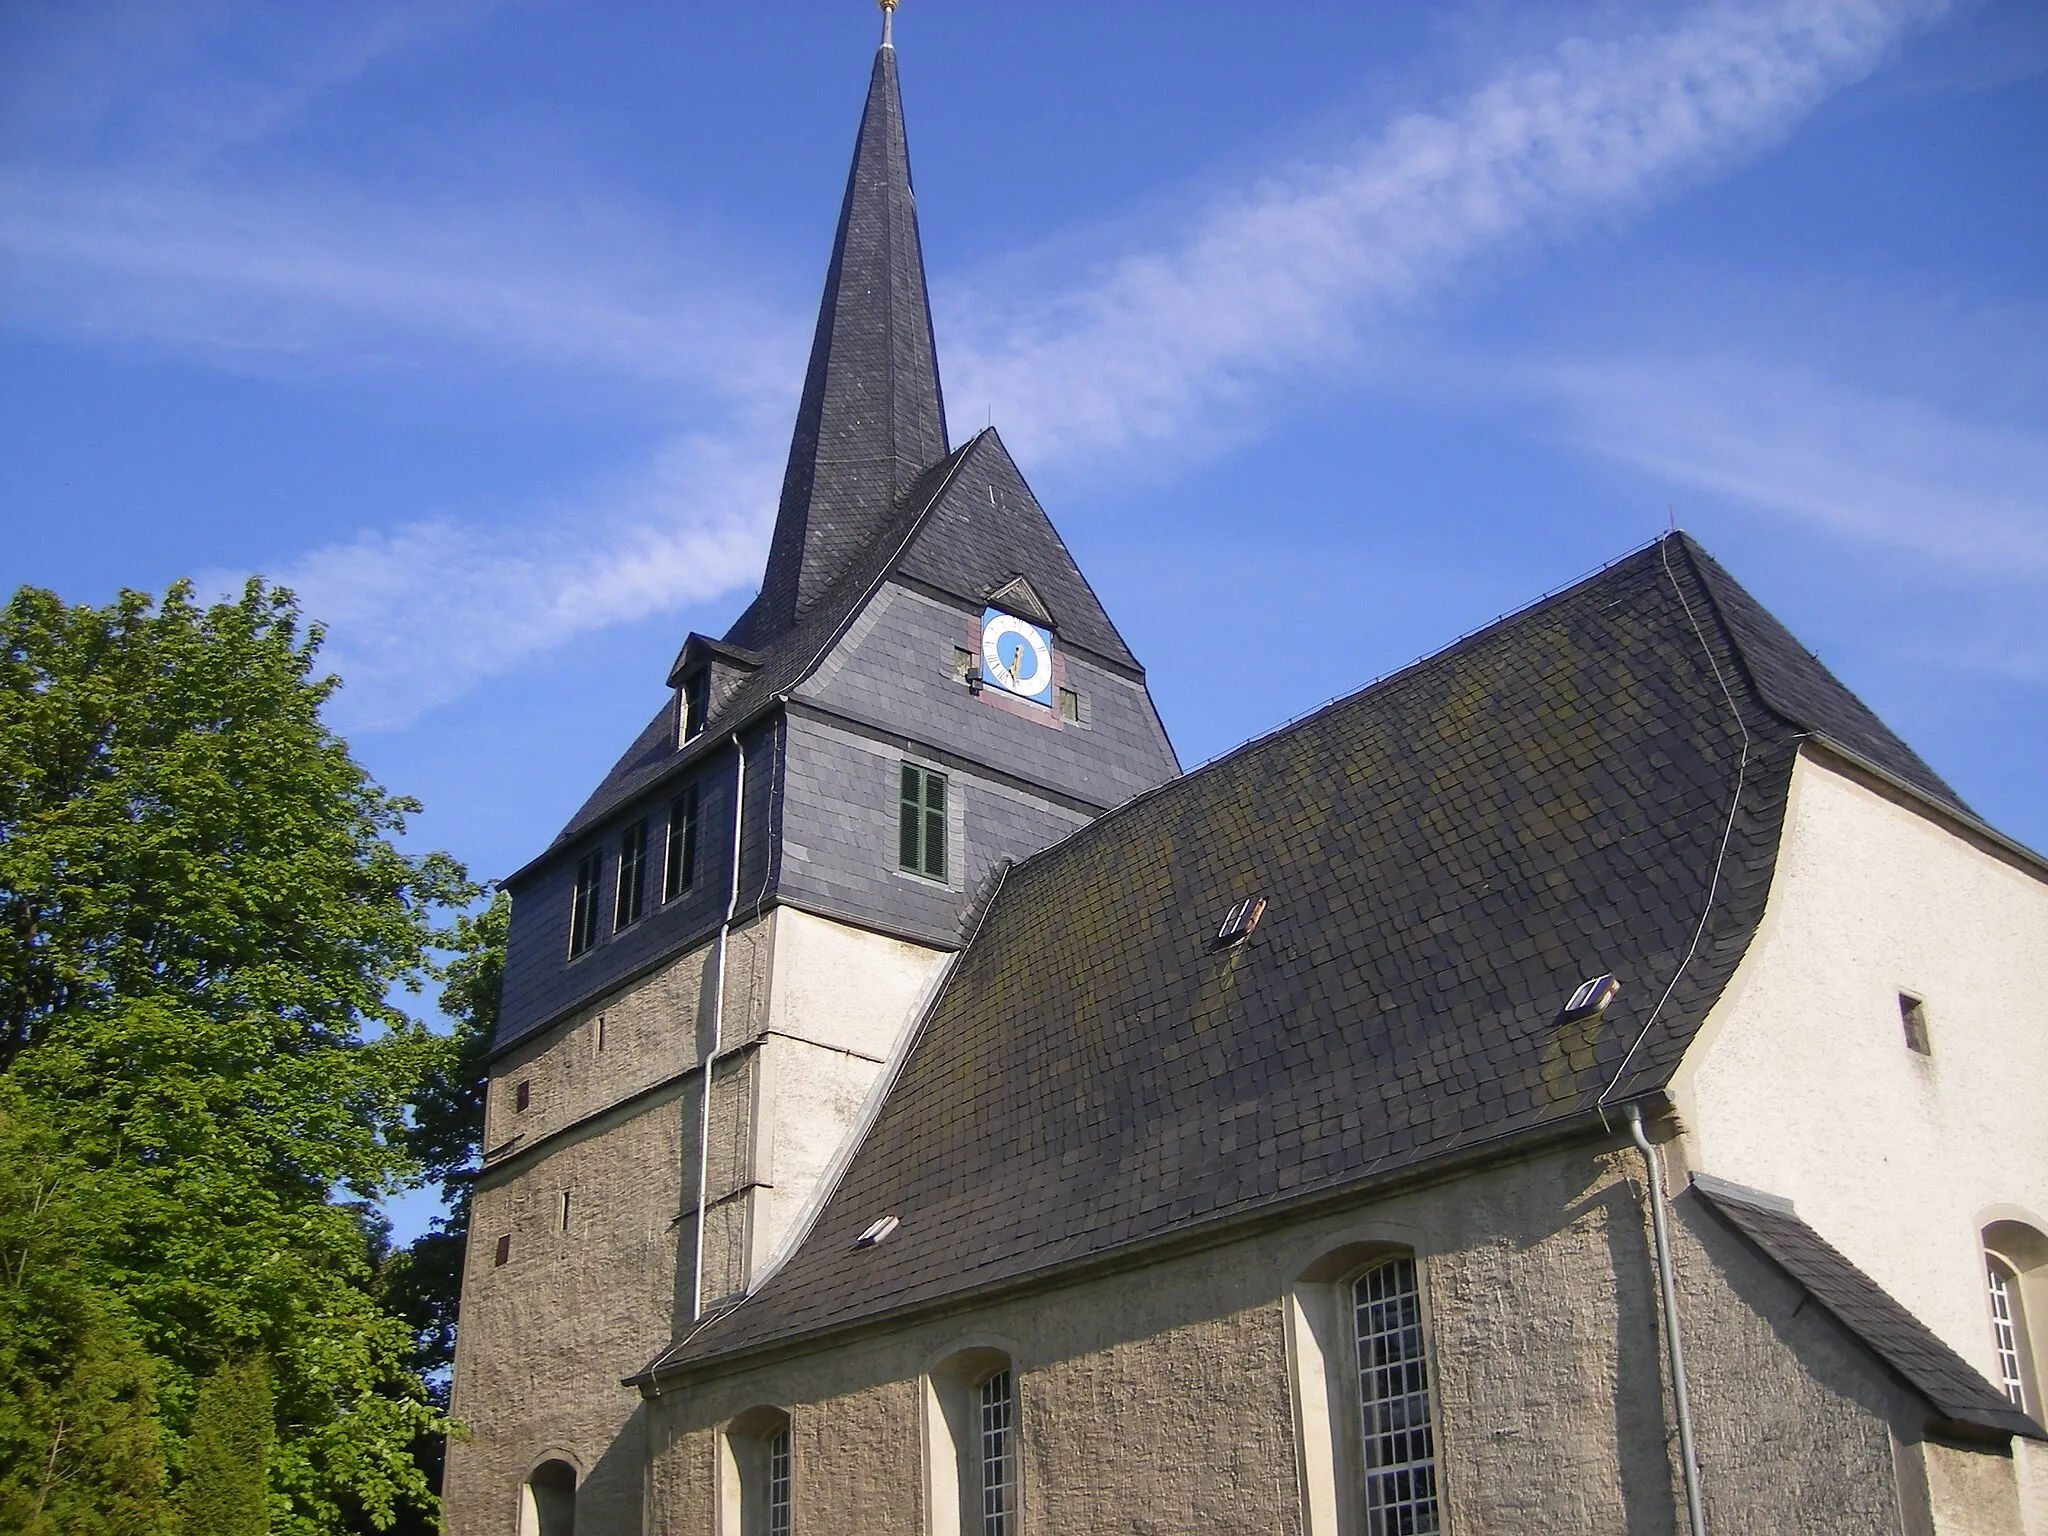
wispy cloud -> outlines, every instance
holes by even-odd
[[[323,663],[346,681],[332,713],[347,730],[393,727],[582,633],[699,603],[756,579],[774,503],[770,426],[759,418],[722,435],[681,437],[665,447],[645,474],[574,503],[540,510],[521,526],[492,529],[470,520],[425,521],[317,548],[273,576],[299,594],[303,608],[330,628]],[[216,572],[208,584],[229,587],[240,577]]]
[[[336,369],[432,357],[445,367],[451,345],[494,360],[584,369],[705,391],[715,398],[747,402],[784,387],[802,330],[792,319],[714,281],[693,278],[680,242],[616,207],[448,207],[422,215],[333,186],[233,191],[193,182],[0,173],[0,249],[14,270],[0,289],[19,324],[170,345],[216,359]]]
[[[316,189],[227,189],[205,180],[122,182],[18,174],[0,188],[17,289],[68,323],[216,348],[280,346],[318,355],[375,351],[398,335],[430,335],[556,364],[604,368],[690,393],[713,426],[677,445],[629,487],[491,522],[447,520],[363,536],[311,552],[285,574],[329,623],[361,719],[393,724],[582,629],[689,604],[752,579],[764,545],[779,448],[770,420],[801,359],[802,318],[767,313],[734,293],[680,284],[662,233],[617,213],[626,236],[537,235],[550,220],[584,230],[594,221],[547,209],[514,239],[501,238],[507,216],[422,220]],[[1940,0],[1729,0],[1617,35],[1581,38],[1503,67],[1488,84],[1438,111],[1409,114],[1319,165],[1295,166],[1212,202],[1146,249],[1123,249],[1074,285],[1021,293],[992,277],[943,294],[949,394],[971,409],[987,401],[1031,462],[1079,464],[1137,443],[1208,438],[1223,411],[1294,375],[1343,366],[1376,320],[1426,301],[1479,260],[1533,238],[1617,216],[1708,175],[1780,135],[1833,91],[1869,72],[1909,29],[1945,9]]]
[[[1870,72],[1910,28],[1945,11],[1939,0],[1780,0],[1704,5],[1673,26],[1567,41],[1546,55],[1510,64],[1480,90],[1440,112],[1410,114],[1330,163],[1287,171],[1205,209],[1171,246],[1126,254],[1077,290],[1025,299],[972,290],[950,296],[947,333],[968,343],[951,358],[956,401],[992,403],[1007,432],[1035,462],[1083,459],[1139,441],[1206,435],[1218,414],[1277,376],[1341,362],[1373,319],[1431,296],[1480,258],[1512,242],[1626,211],[1774,140],[1834,91]]]
[[[1959,418],[1921,399],[1876,394],[1795,365],[1749,357],[1612,359],[1551,364],[1528,370],[1526,383],[1560,412],[1561,433],[1576,444],[1679,484],[1802,522],[1859,545],[1882,547],[1976,580],[2048,586],[2048,436]]]

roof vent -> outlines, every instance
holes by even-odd
[[[855,1242],[854,1247],[858,1249],[874,1247],[886,1240],[899,1226],[899,1218],[894,1215],[886,1215],[870,1225]]]
[[[1209,946],[1213,950],[1232,946],[1246,939],[1257,926],[1266,910],[1267,901],[1262,897],[1244,899],[1232,907]]]
[[[1619,991],[1619,982],[1610,974],[1605,974],[1582,982],[1561,1011],[1559,1022],[1574,1022],[1602,1014]]]

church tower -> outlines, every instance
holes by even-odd
[[[648,1458],[644,1403],[620,1381],[750,1288],[800,1238],[929,996],[943,979],[1005,863],[1033,853],[1179,771],[1137,663],[992,428],[955,447],[947,437],[894,56],[887,32],[873,64],[760,593],[724,637],[687,636],[656,714],[548,849],[507,880],[514,912],[464,1279],[453,1410],[468,1432],[450,1444],[444,1499],[451,1533],[638,1532]]]

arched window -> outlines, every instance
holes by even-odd
[[[728,1425],[723,1437],[720,1513],[720,1536],[790,1536],[793,1490],[790,1421],[784,1410],[761,1406],[739,1416]]]
[[[1987,1298],[1990,1318],[1996,1383],[2019,1408],[2038,1417],[2043,1406],[2044,1365],[2035,1328],[2048,1304],[2048,1237],[2021,1221],[2003,1220],[1990,1223],[1982,1233]]]
[[[981,1508],[981,1536],[1015,1536],[1016,1492],[1014,1435],[1016,1415],[1013,1377],[1007,1365],[982,1382],[979,1389],[979,1440]]]
[[[1351,1286],[1357,1368],[1365,1513],[1369,1536],[1418,1536],[1439,1530],[1428,1367],[1415,1262],[1406,1256],[1381,1260],[1355,1278]]]
[[[577,1473],[570,1464],[560,1459],[550,1459],[533,1470],[522,1489],[519,1536],[574,1536]]]
[[[1426,1536],[1442,1529],[1431,1399],[1432,1380],[1421,1269],[1413,1252],[1381,1241],[1362,1241],[1328,1251],[1303,1268],[1289,1292],[1286,1316],[1289,1362],[1295,1398],[1299,1476],[1306,1536]]]
[[[932,1536],[1020,1536],[1022,1529],[1018,1444],[1019,1418],[1015,1375],[1009,1355],[1001,1349],[978,1347],[956,1352],[931,1371],[926,1380],[927,1442],[931,1449],[927,1474]]]

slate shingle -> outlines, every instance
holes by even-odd
[[[869,548],[913,480],[949,452],[893,49],[884,46],[876,56],[837,231],[793,438],[767,570],[760,595],[726,638],[736,644],[760,650],[807,612]]]
[[[1696,1173],[1690,1187],[1701,1203],[1768,1258],[1945,1419],[2002,1434],[2048,1439],[2040,1424],[2019,1409],[1891,1295],[1799,1218],[1790,1200]]]
[[[1456,1152],[1661,1086],[1738,962],[1764,908],[1798,745],[1822,723],[1909,768],[1901,745],[1819,665],[1786,653],[1756,606],[1685,535],[1673,535],[1585,581],[1305,720],[1135,800],[1011,871],[805,1245],[745,1303],[672,1349],[661,1364],[695,1361],[918,1305]],[[1611,970],[1624,990],[1601,1019],[1560,1026],[1559,1007],[1581,979]],[[1205,944],[1232,903],[1255,894],[1270,904],[1249,942],[1218,954]],[[902,1219],[888,1244],[854,1253],[852,1238],[881,1213]]]

